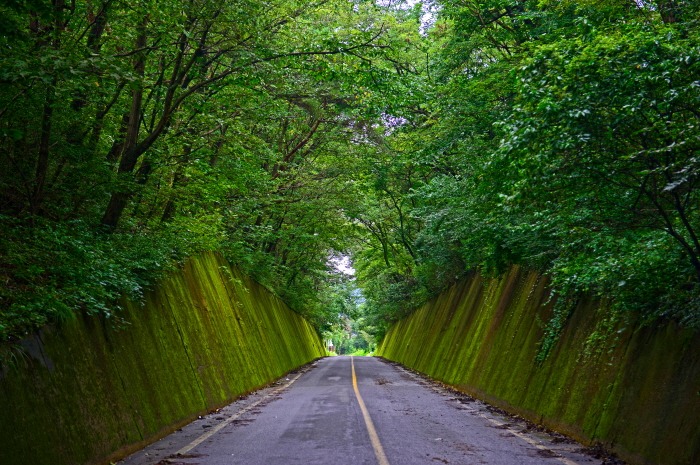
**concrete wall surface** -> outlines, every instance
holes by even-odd
[[[272,381],[293,369],[325,354],[321,341],[311,325],[264,288],[241,274],[217,254],[206,254],[189,260],[181,270],[172,274],[146,295],[144,305],[127,302],[123,317],[127,324],[120,328],[104,318],[80,317],[25,341],[17,362],[0,372],[0,465],[108,463],[196,418]]]
[[[642,327],[613,318],[605,304],[592,299],[579,301],[565,322],[560,337],[542,364],[535,361],[544,328],[553,313],[546,277],[514,267],[499,279],[485,279],[473,274],[392,327],[379,347],[378,354],[407,366],[483,400],[555,430],[566,433],[587,444],[601,444],[631,464],[686,465],[700,464],[700,334],[681,329],[672,323]]]

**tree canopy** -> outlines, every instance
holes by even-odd
[[[138,298],[161,274],[196,252],[215,249],[274,291],[324,332],[352,326],[370,342],[390,324],[474,268],[495,275],[514,263],[551,275],[554,291],[567,303],[583,292],[612,300],[614,313],[648,322],[670,318],[692,327],[700,326],[700,129],[700,40],[697,3],[682,1],[389,1],[352,0],[216,2],[212,1],[18,0],[0,6],[0,277],[0,338],[6,346],[47,324],[84,312],[119,320],[119,297]],[[332,256],[351,256],[357,277],[344,277],[333,266]]]

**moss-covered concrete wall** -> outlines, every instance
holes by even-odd
[[[302,318],[262,287],[239,273],[218,255],[210,254],[191,259],[180,272],[174,273],[146,296],[145,306],[129,302],[124,316],[129,325],[121,330],[98,318],[79,318],[26,341],[24,354],[18,363],[0,373],[0,465],[105,463],[171,431],[201,414],[221,406],[324,354],[322,344],[315,330]]]
[[[580,302],[567,321],[560,339],[544,363],[537,365],[535,359],[543,332],[542,321],[548,321],[552,311],[546,279],[532,272],[525,272],[516,267],[499,279],[484,280],[475,273],[391,328],[380,346],[378,353],[477,397],[551,428],[567,433],[586,443],[601,443],[631,464],[691,465],[700,463],[700,336],[671,324],[635,329],[608,325],[605,306],[595,301]],[[596,342],[595,335],[607,331],[611,336]]]

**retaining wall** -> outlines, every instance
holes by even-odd
[[[216,254],[206,254],[188,261],[180,272],[174,273],[145,296],[145,305],[127,302],[124,318],[128,325],[120,329],[101,318],[80,317],[63,324],[60,329],[47,329],[24,343],[25,350],[18,362],[0,373],[0,463],[4,465],[107,463],[178,428],[201,414],[225,405],[240,396],[264,385],[291,370],[325,354],[321,341],[311,325],[264,288],[238,272]]]
[[[692,465],[700,463],[700,335],[671,324],[634,329],[619,322],[611,326],[606,306],[595,300],[580,301],[566,322],[559,340],[543,364],[534,363],[543,332],[543,321],[548,321],[552,313],[546,277],[514,267],[500,279],[484,279],[477,274],[472,275],[391,328],[378,349],[378,354],[540,424],[568,434],[587,444],[600,443],[632,464]]]

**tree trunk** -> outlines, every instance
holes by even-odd
[[[661,0],[657,2],[658,6],[658,10],[663,22],[669,24],[678,22],[679,18],[679,6],[677,0]]]
[[[52,121],[54,98],[54,88],[56,84],[56,78],[54,77],[48,89],[47,89],[42,116],[39,148],[38,148],[34,187],[31,200],[30,208],[32,215],[38,214],[42,202],[49,164],[50,146],[50,140],[52,128]]]
[[[42,114],[39,143],[35,173],[34,186],[30,201],[30,213],[35,216],[41,210],[49,167],[51,135],[52,131],[53,107],[55,100],[55,89],[58,82],[57,76],[54,75],[47,89]],[[54,17],[47,34],[50,39],[48,43],[39,40],[38,44],[42,46],[49,45],[53,50],[58,50],[61,44],[60,35],[63,28],[62,15],[65,4],[64,0],[54,0],[53,5],[53,11]],[[36,16],[32,14],[32,21],[29,29],[38,37],[42,35],[41,25]]]
[[[143,95],[143,88],[142,83],[132,91],[132,101],[126,124],[126,132],[118,171],[119,175],[132,172],[141,153],[135,149],[138,141]],[[102,224],[112,229],[116,227],[132,193],[126,188],[113,193],[111,197],[102,219]],[[135,45],[137,50],[143,49],[146,45],[146,26],[149,18],[145,17],[139,28],[139,33]],[[134,65],[135,73],[142,79],[145,72],[145,56],[142,52],[137,55]]]

